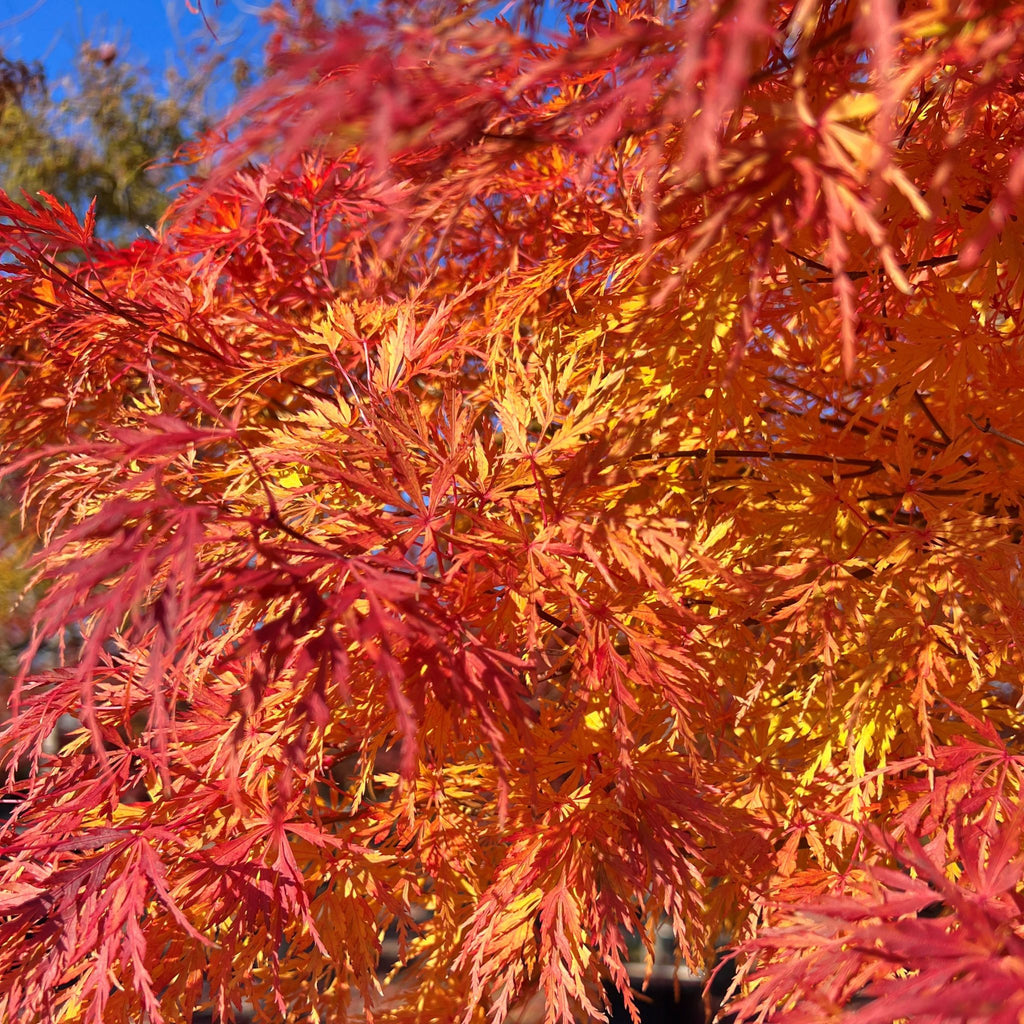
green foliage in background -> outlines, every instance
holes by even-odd
[[[40,67],[0,56],[0,186],[12,196],[49,192],[83,211],[94,199],[100,233],[124,243],[158,222],[183,171],[171,161],[192,140],[206,131],[217,111],[212,110],[206,89],[214,64],[212,60],[183,74],[172,70],[159,86],[143,67],[126,58],[114,43],[86,43],[80,48],[71,73],[51,82]],[[248,70],[242,64],[236,68],[236,82],[244,80]]]

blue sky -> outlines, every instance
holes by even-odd
[[[200,16],[190,12],[186,0],[0,0],[0,49],[7,57],[42,62],[51,81],[57,81],[68,68],[81,42],[113,43],[133,64],[147,66],[156,82],[161,82],[166,67],[180,66],[202,46],[258,61],[266,31],[258,15],[269,0],[204,0],[203,7],[218,36],[214,40]]]

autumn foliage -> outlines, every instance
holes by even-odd
[[[601,1018],[607,983],[630,996],[626,961],[653,949],[658,924],[670,922],[681,959],[704,966],[723,928],[746,968],[738,1009],[751,1020],[1019,1021],[1024,1010],[1021,493],[1024,488],[1024,4],[1016,0],[701,0],[507,6],[427,0],[385,4],[337,26],[302,4],[281,19],[264,81],[199,149],[216,168],[180,195],[156,237],[117,249],[49,195],[0,200],[0,441],[5,489],[39,539],[32,635],[3,734],[9,818],[0,835],[0,1019],[50,1024],[185,1021],[204,1008],[228,1019],[244,1005],[265,1021],[502,1022],[538,992],[549,1024]],[[36,673],[35,650],[62,640],[62,667]],[[67,714],[82,726],[57,748],[47,739]],[[378,975],[385,935],[398,951],[390,982]]]

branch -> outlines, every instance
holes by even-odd
[[[823,276],[804,279],[803,283],[818,284],[835,282],[835,274],[830,272],[830,268],[813,259],[786,248],[786,252],[812,269],[823,272]],[[959,253],[932,257],[921,260],[902,263],[898,265],[900,270],[912,272],[916,270],[945,265],[956,262],[959,258]],[[843,270],[843,274],[851,280],[858,280],[884,273],[883,267],[873,270]]]
[[[838,464],[859,467],[872,472],[883,469],[885,464],[882,460],[825,454],[749,449],[717,449],[713,451],[704,448],[666,452],[649,452],[631,456],[629,462],[652,461],[659,461],[677,458],[712,459],[717,462],[738,458],[765,459],[775,461],[795,461]],[[910,471],[922,476],[925,471],[911,469]]]
[[[909,139],[914,125],[920,118],[927,103],[934,97],[936,89],[927,87],[921,86],[915,108],[908,118],[897,144],[897,149],[904,149]]]
[[[1022,447],[1024,447],[1024,441],[1017,438],[991,426],[990,420],[986,418],[984,426],[977,421],[971,414],[965,413],[966,417],[972,425],[981,432],[995,436],[1009,443]]]
[[[52,261],[41,252],[35,251],[35,257],[52,272],[56,274],[75,289],[108,312],[145,331],[150,331],[167,341],[190,349],[218,361],[224,360],[224,356],[203,345],[176,336],[162,329],[152,327],[140,318],[118,307],[83,284]],[[242,365],[236,361],[232,365]]]
[[[947,445],[952,443],[952,439],[935,416],[926,402],[921,392],[915,389],[914,394],[915,400],[926,416],[936,431]]]

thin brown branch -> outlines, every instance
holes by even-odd
[[[919,270],[951,264],[956,262],[959,258],[959,253],[926,258],[926,259],[898,264],[900,270],[912,273]],[[786,251],[812,269],[824,271],[822,276],[807,278],[803,279],[801,283],[812,284],[820,284],[831,283],[835,282],[835,275],[829,272],[829,268],[814,260],[788,249]],[[858,269],[854,270],[843,269],[843,274],[851,280],[861,280],[886,273],[883,267],[871,270]]]
[[[953,442],[950,436],[937,419],[925,400],[923,395],[918,390],[914,390],[914,399],[936,431],[947,445]]]
[[[629,458],[629,462],[662,461],[680,458],[705,459],[710,458],[717,462],[740,458],[763,459],[773,461],[787,461],[825,463],[832,463],[838,465],[857,466],[874,472],[884,468],[885,464],[882,460],[838,455],[766,450],[767,449],[709,449],[702,448],[660,452],[656,451],[634,455]],[[923,476],[924,470],[910,470]]]
[[[215,352],[207,347],[189,340],[180,338],[162,329],[153,327],[140,318],[112,303],[84,285],[41,252],[36,252],[35,256],[41,263],[80,293],[88,298],[102,309],[144,331],[151,332],[164,340],[204,355],[218,361],[225,361],[223,354]]]
[[[909,140],[912,129],[920,118],[927,103],[934,97],[936,89],[921,86],[915,107],[908,118],[897,144],[897,149],[903,150]]]
[[[990,420],[986,418],[984,425],[978,422],[971,414],[967,413],[966,417],[976,429],[983,433],[992,435],[1017,446],[1024,447],[1024,441],[1018,438],[1004,432],[992,426]]]

